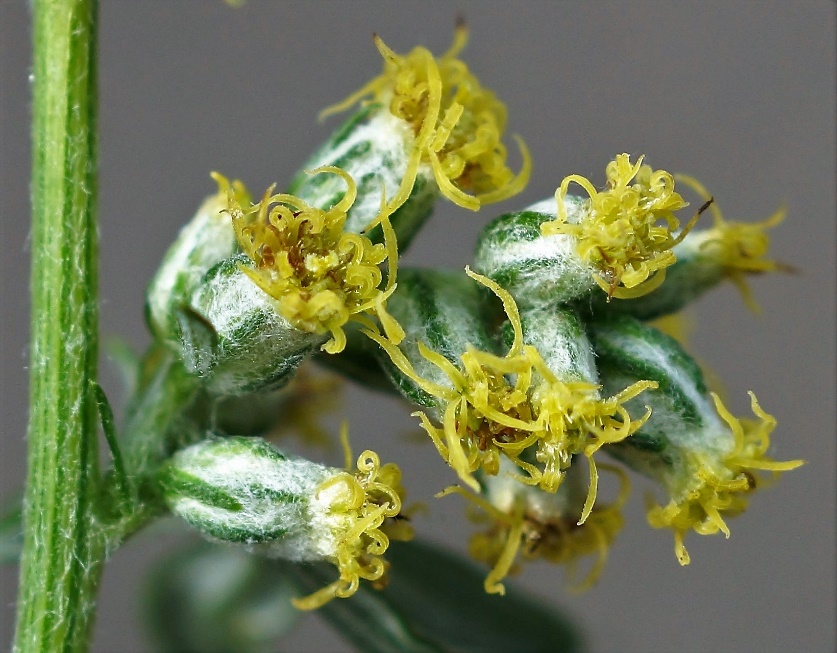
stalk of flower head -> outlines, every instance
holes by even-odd
[[[521,569],[519,561],[542,560],[555,564],[567,564],[570,583],[574,581],[579,560],[587,556],[597,556],[584,579],[574,587],[578,590],[587,589],[598,580],[606,562],[608,551],[623,525],[621,509],[627,498],[630,486],[626,474],[616,467],[601,465],[618,476],[621,488],[613,504],[597,503],[584,523],[579,525],[578,519],[588,498],[587,475],[579,463],[570,466],[565,480],[556,492],[547,492],[539,488],[517,482],[513,463],[504,459],[498,476],[481,476],[482,493],[475,494],[458,486],[447,488],[440,496],[458,492],[477,508],[472,517],[473,522],[487,525],[486,529],[473,535],[468,546],[472,557],[492,567],[485,580],[485,592],[492,594],[505,594],[502,580],[508,575],[517,573]]]
[[[597,385],[576,379],[575,359],[556,343],[552,335],[575,352],[590,348],[576,318],[549,322],[556,327],[543,342],[550,342],[548,352],[560,350],[562,360],[572,359],[567,368],[553,371],[535,346],[525,343],[518,309],[510,295],[488,279],[466,270],[476,285],[450,272],[411,270],[403,274],[389,305],[393,316],[406,332],[401,348],[374,332],[368,334],[382,346],[393,381],[407,398],[429,410],[417,414],[442,457],[472,490],[480,489],[473,473],[479,470],[488,475],[497,475],[502,457],[517,465],[519,481],[553,492],[559,487],[573,454],[583,453],[589,458],[605,442],[617,441],[631,434],[643,421],[633,421],[620,404],[639,393],[650,384],[636,383],[607,400],[599,400]],[[484,287],[500,299],[514,335],[505,356],[498,355],[483,316],[487,300]],[[595,501],[595,468],[592,464],[588,506],[579,518],[583,522]]]
[[[383,72],[340,103],[325,110],[323,116],[346,110],[360,103],[361,107],[307,162],[303,169],[331,166],[343,168],[358,182],[358,200],[349,212],[345,230],[355,232],[366,231],[375,242],[382,238],[375,217],[380,185],[396,190],[389,201],[392,223],[403,250],[428,217],[439,194],[466,208],[476,210],[482,205],[503,200],[520,192],[528,181],[531,164],[525,144],[517,138],[523,160],[522,169],[515,175],[506,164],[506,147],[503,141],[507,110],[491,91],[486,90],[458,57],[467,40],[467,28],[458,25],[452,47],[437,59],[424,47],[417,47],[405,55],[396,54],[376,34],[374,41],[384,60]],[[326,208],[340,199],[341,189],[334,179],[299,174],[288,190],[313,206]]]
[[[208,270],[178,313],[182,356],[188,368],[203,378],[206,386],[216,394],[232,395],[283,386],[306,356],[320,348],[332,354],[342,350],[346,340],[343,327],[351,320],[363,319],[363,314],[376,314],[392,337],[398,339],[398,327],[386,316],[385,301],[396,285],[397,248],[384,196],[379,197],[379,217],[385,237],[384,244],[373,244],[366,236],[344,231],[347,213],[356,199],[357,187],[351,176],[338,168],[321,168],[310,173],[339,177],[346,187],[342,199],[325,211],[289,194],[273,194],[271,187],[257,204],[242,203],[236,193],[229,192],[228,208],[240,253],[223,260]],[[379,264],[388,263],[389,274],[385,285]]]
[[[660,387],[642,395],[652,408],[651,417],[631,439],[605,447],[608,452],[634,469],[660,483],[670,498],[664,505],[651,505],[648,515],[649,523],[656,528],[670,528],[674,531],[676,556],[683,566],[691,561],[684,545],[684,536],[690,529],[700,534],[730,533],[725,519],[746,510],[750,494],[767,480],[759,473],[788,471],[804,464],[801,460],[776,461],[767,456],[776,420],[762,409],[754,394],[750,393],[752,410],[757,419],[736,418],[726,408],[716,394],[708,392],[701,370],[676,341],[653,328],[626,316],[617,319],[593,323],[589,328],[604,389],[619,387],[637,375],[657,381]]]
[[[672,249],[687,236],[703,208],[683,228],[675,213],[688,205],[674,189],[674,178],[667,172],[642,165],[642,157],[633,165],[627,154],[620,154],[606,166],[607,186],[598,192],[590,181],[578,174],[565,177],[552,199],[539,202],[521,211],[500,216],[483,230],[478,241],[474,267],[509,291],[520,305],[555,305],[598,295],[609,301],[613,298],[625,299],[646,295],[665,281],[667,269],[675,263],[676,257]],[[578,184],[588,195],[587,199],[567,194],[571,183]]]
[[[745,302],[752,311],[759,312],[747,283],[747,277],[777,271],[791,271],[790,267],[767,257],[770,241],[767,231],[782,222],[786,213],[782,208],[764,221],[747,223],[725,220],[717,202],[713,201],[709,207],[714,223],[711,228],[692,231],[672,250],[677,260],[667,271],[666,282],[648,294],[630,301],[606,303],[600,296],[593,296],[591,309],[594,314],[623,313],[645,320],[676,312],[725,280],[731,280],[740,291]],[[677,181],[690,187],[706,202],[714,199],[699,181],[684,175],[675,175]]]
[[[356,469],[341,470],[298,458],[289,458],[260,438],[233,436],[222,438],[209,435],[205,440],[177,452],[159,472],[159,481],[170,510],[210,539],[244,546],[261,554],[297,562],[325,561],[335,565],[339,575],[338,579],[309,596],[293,601],[297,608],[308,610],[317,608],[336,597],[347,598],[356,592],[362,578],[379,587],[384,585],[387,565],[383,557],[391,538],[405,540],[412,538],[412,531],[400,518],[404,492],[399,468],[394,463],[382,464],[374,452],[364,451],[357,460]]]

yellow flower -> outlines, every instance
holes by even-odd
[[[331,331],[331,338],[322,348],[330,353],[338,353],[345,347],[346,337],[342,328],[349,320],[366,312],[376,312],[388,331],[394,326],[385,311],[385,300],[395,288],[397,249],[394,233],[388,219],[390,211],[383,203],[377,220],[383,225],[385,244],[374,244],[364,235],[344,232],[343,226],[357,193],[355,182],[347,173],[334,166],[314,169],[311,174],[331,173],[342,177],[347,183],[347,192],[339,202],[327,210],[316,208],[289,194],[272,194],[273,186],[268,189],[260,202],[249,207],[242,204],[237,194],[229,192],[229,210],[239,245],[255,264],[255,269],[241,265],[244,273],[265,292],[277,301],[279,312],[295,327],[310,333],[323,334]],[[389,266],[389,275],[385,289],[380,289],[382,274],[379,265],[386,260]]]
[[[577,254],[599,271],[594,280],[608,293],[608,297],[631,298],[648,294],[665,280],[665,269],[676,261],[671,249],[684,238],[708,204],[701,208],[675,238],[672,233],[681,226],[674,213],[688,205],[674,189],[674,179],[670,173],[642,165],[643,157],[632,165],[628,154],[619,154],[606,167],[607,188],[598,192],[589,180],[579,175],[566,176],[556,191],[557,219],[541,224],[543,235],[567,234],[577,238]],[[569,223],[565,199],[570,183],[577,183],[590,196],[578,223]]]
[[[778,271],[794,271],[790,266],[780,263],[767,257],[770,244],[770,239],[766,231],[778,225],[784,220],[786,213],[785,209],[781,208],[768,218],[760,222],[746,223],[725,220],[721,211],[717,204],[713,202],[710,208],[714,222],[713,228],[704,232],[693,234],[702,239],[700,247],[702,254],[710,257],[721,265],[726,276],[730,278],[739,290],[747,306],[756,313],[759,309],[745,280],[747,275]],[[700,182],[690,176],[678,174],[676,180],[690,187],[705,200],[711,200],[712,196]]]
[[[450,385],[442,385],[423,379],[396,345],[372,331],[367,332],[386,352],[399,370],[423,390],[441,401],[441,425],[436,425],[425,412],[415,412],[443,459],[455,470],[462,481],[476,491],[480,488],[472,473],[480,469],[488,475],[497,475],[502,455],[513,462],[526,474],[516,476],[524,484],[535,485],[548,492],[556,492],[575,454],[584,454],[590,466],[590,483],[588,495],[579,523],[583,523],[592,510],[597,488],[597,473],[593,455],[603,445],[623,440],[643,425],[651,412],[634,421],[622,404],[657,384],[645,380],[635,383],[613,397],[600,400],[597,385],[580,382],[564,382],[552,373],[535,347],[523,344],[522,328],[517,307],[512,297],[494,282],[465,268],[468,275],[494,292],[501,300],[515,333],[514,343],[504,357],[470,348],[460,356],[461,368],[419,342],[418,348],[421,355],[445,373]],[[526,458],[533,452],[536,465]]]
[[[441,192],[453,202],[465,208],[476,210],[482,205],[506,199],[520,192],[528,182],[531,166],[528,150],[522,140],[515,136],[524,162],[517,176],[506,165],[506,146],[501,142],[506,120],[506,109],[493,93],[483,87],[463,62],[456,58],[467,42],[467,30],[464,25],[458,25],[452,47],[437,60],[426,48],[417,47],[405,55],[396,54],[375,34],[375,44],[384,59],[384,72],[344,100],[322,112],[321,117],[344,110],[364,99],[379,103],[410,127],[413,138],[407,170],[400,187],[390,202],[391,212],[401,206],[410,195],[420,166],[429,165]]]
[[[594,555],[598,556],[585,576],[573,589],[582,591],[592,586],[598,579],[606,563],[608,551],[624,523],[621,510],[629,494],[630,484],[627,475],[619,468],[609,465],[600,466],[615,474],[620,480],[619,495],[613,504],[603,505],[597,504],[583,524],[579,524],[571,496],[565,499],[566,507],[557,511],[545,510],[545,501],[532,495],[541,491],[533,487],[524,492],[510,493],[514,497],[503,505],[455,486],[446,489],[439,496],[457,492],[480,508],[484,514],[474,516],[474,520],[480,522],[488,521],[490,525],[486,531],[474,534],[469,542],[469,552],[475,559],[493,567],[485,579],[485,591],[491,594],[505,594],[505,588],[501,581],[508,575],[519,572],[518,556],[528,560],[542,559],[551,563],[568,565],[568,581],[574,583],[578,564],[581,558]]]
[[[292,600],[294,606],[302,610],[317,609],[334,598],[348,598],[357,591],[361,579],[372,581],[376,587],[384,586],[387,564],[383,557],[391,539],[406,541],[412,538],[412,529],[400,519],[405,492],[401,482],[401,471],[395,463],[380,464],[380,459],[374,452],[367,450],[358,457],[356,472],[343,472],[324,481],[317,489],[314,502],[323,506],[327,515],[328,527],[334,536],[333,550],[328,557],[331,562],[337,566],[339,578],[325,587],[306,597]],[[345,427],[343,435],[345,445]]]
[[[775,418],[763,411],[754,394],[750,392],[752,410],[759,420],[744,420],[734,417],[725,407],[716,393],[711,394],[719,415],[729,426],[734,437],[734,447],[719,460],[709,453],[692,452],[688,454],[689,474],[682,487],[666,506],[651,506],[648,515],[649,524],[656,528],[670,527],[674,530],[676,556],[681,565],[689,564],[690,558],[683,542],[685,533],[692,530],[700,534],[714,534],[721,531],[729,538],[730,532],[723,517],[739,514],[746,509],[750,493],[760,484],[755,472],[762,471],[782,472],[804,465],[803,460],[775,461],[765,455],[770,445],[770,435],[776,424]]]

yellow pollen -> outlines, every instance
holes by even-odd
[[[450,387],[437,385],[421,377],[396,345],[371,330],[366,333],[381,346],[399,370],[424,391],[440,400],[441,424],[437,425],[422,411],[415,413],[442,457],[472,490],[479,491],[479,484],[472,474],[479,469],[490,476],[498,473],[501,454],[515,463],[525,474],[517,477],[524,484],[535,485],[548,492],[555,492],[563,480],[573,455],[582,454],[589,460],[591,477],[588,497],[580,519],[581,524],[590,513],[596,496],[597,476],[593,455],[602,445],[623,440],[641,427],[650,414],[650,409],[640,420],[632,420],[622,404],[657,384],[646,380],[635,383],[613,397],[603,400],[598,397],[599,386],[587,383],[562,381],[553,374],[534,347],[522,344],[522,328],[517,308],[511,295],[490,280],[466,268],[467,275],[492,290],[501,300],[515,333],[514,343],[505,357],[470,348],[460,356],[461,369],[419,342],[418,350],[425,359],[443,371],[450,381]],[[524,456],[531,448],[538,466]]]
[[[674,213],[688,205],[674,189],[674,177],[669,173],[642,165],[643,157],[632,165],[628,154],[619,154],[606,167],[607,185],[604,191],[597,191],[589,180],[579,175],[566,176],[556,191],[557,219],[541,224],[543,235],[567,234],[576,238],[578,255],[599,270],[594,277],[597,284],[608,293],[608,297],[633,298],[647,294],[663,283],[666,268],[675,262],[675,256],[671,250],[692,228],[705,206],[686,224],[676,237],[672,233],[680,228],[680,222]],[[580,185],[590,197],[579,224],[568,223],[565,199],[570,183]]]
[[[356,197],[356,183],[345,171],[334,167],[321,167],[309,174],[336,174],[347,182],[347,192],[337,204],[326,210],[311,206],[295,196],[284,194],[272,194],[273,187],[268,189],[260,202],[251,206],[230,189],[228,196],[229,210],[239,245],[255,264],[255,269],[241,265],[242,271],[265,292],[278,302],[278,311],[295,327],[310,333],[322,334],[331,332],[331,339],[322,346],[328,353],[338,353],[345,347],[346,337],[342,327],[351,319],[358,319],[361,313],[374,312],[378,314],[386,331],[398,339],[397,331],[392,331],[391,320],[385,310],[385,301],[395,288],[397,252],[394,232],[389,222],[389,212],[382,197],[381,212],[376,220],[383,225],[385,244],[374,244],[364,235],[344,232],[343,228],[348,212]],[[385,261],[389,264],[389,277],[385,289],[380,289],[382,275],[379,265]]]
[[[323,111],[321,117],[345,110],[365,99],[387,107],[391,113],[411,126],[414,138],[405,175],[400,187],[390,202],[391,212],[400,207],[410,196],[420,166],[429,164],[442,194],[458,205],[471,210],[512,197],[524,189],[530,176],[531,160],[525,142],[515,136],[523,162],[520,172],[515,175],[506,164],[506,147],[502,142],[507,110],[491,91],[485,89],[457,56],[466,44],[468,34],[465,26],[458,26],[450,49],[436,60],[426,48],[416,47],[407,55],[396,54],[375,34],[375,44],[384,59],[384,72],[341,102]]]
[[[759,479],[755,473],[762,471],[779,472],[791,470],[804,464],[803,460],[776,461],[765,456],[770,444],[770,434],[776,426],[775,418],[763,411],[754,394],[750,391],[751,407],[758,420],[738,419],[729,412],[715,393],[711,394],[719,415],[729,426],[734,438],[734,446],[731,452],[720,461],[712,460],[708,454],[690,453],[690,461],[694,474],[691,484],[679,497],[673,499],[665,506],[651,505],[648,514],[649,524],[655,528],[673,528],[675,536],[675,554],[681,565],[689,565],[690,558],[683,541],[686,533],[691,530],[704,535],[722,532],[729,538],[730,532],[723,517],[737,515],[747,508],[750,493],[767,479]]]
[[[343,517],[336,522],[345,525],[341,533],[335,533],[338,540],[337,550],[331,558],[338,570],[339,578],[335,581],[306,597],[292,600],[293,605],[300,610],[314,610],[336,598],[347,598],[357,591],[361,579],[372,581],[376,587],[383,587],[388,564],[382,559],[391,539],[403,541],[412,539],[412,529],[399,518],[405,493],[401,481],[401,470],[392,462],[381,466],[379,456],[368,449],[357,458],[357,469],[354,473],[342,472],[322,483],[317,490],[318,494],[326,492],[337,497],[333,503],[331,513]],[[345,444],[345,424],[342,435]]]
[[[730,278],[739,290],[747,306],[754,312],[759,312],[759,308],[746,281],[746,276],[760,273],[779,271],[787,272],[794,271],[792,267],[766,257],[771,241],[766,231],[779,225],[785,219],[786,211],[783,206],[771,216],[761,222],[745,223],[725,220],[721,211],[717,204],[713,203],[710,208],[713,218],[714,224],[701,248],[706,254],[723,266],[725,274]],[[708,199],[712,197],[702,184],[690,176],[678,174],[676,180],[688,186],[704,199]]]

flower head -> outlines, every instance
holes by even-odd
[[[345,347],[346,337],[342,327],[356,314],[376,311],[387,329],[393,322],[385,317],[384,301],[394,288],[397,251],[394,234],[388,220],[389,212],[383,202],[378,220],[384,228],[385,244],[373,244],[366,236],[343,231],[347,212],[356,197],[356,186],[351,176],[338,168],[324,167],[313,170],[311,174],[329,173],[340,176],[347,182],[347,192],[339,202],[327,210],[316,208],[289,194],[272,194],[273,186],[268,189],[260,202],[248,207],[232,192],[229,196],[229,208],[238,243],[256,266],[241,268],[256,285],[278,302],[278,310],[292,325],[306,332],[321,334],[331,332],[331,339],[322,347],[330,353],[337,353]],[[382,274],[379,264],[388,261],[390,274],[385,289],[380,289]]]
[[[494,292],[502,301],[515,333],[514,342],[505,357],[470,348],[460,356],[461,367],[419,343],[418,350],[425,359],[440,369],[450,381],[445,386],[422,378],[397,346],[371,331],[369,335],[383,348],[400,371],[425,392],[439,401],[440,424],[436,425],[424,411],[416,413],[443,458],[475,492],[480,487],[473,475],[478,469],[491,476],[498,473],[502,456],[510,460],[525,474],[516,476],[524,484],[535,485],[548,492],[556,492],[575,454],[583,454],[590,462],[590,486],[579,524],[590,514],[596,496],[597,476],[593,455],[604,444],[621,441],[642,426],[649,414],[633,421],[622,404],[656,383],[643,381],[637,382],[610,398],[600,400],[597,385],[581,382],[563,381],[552,373],[535,347],[523,344],[522,328],[517,307],[511,296],[491,280],[465,269],[471,277]]]
[[[587,589],[597,581],[606,563],[608,551],[623,525],[621,509],[628,497],[630,484],[626,474],[620,468],[602,464],[602,468],[612,472],[619,478],[621,488],[615,503],[606,505],[596,504],[584,524],[578,524],[577,515],[581,508],[575,488],[568,488],[569,482],[562,486],[552,501],[538,488],[521,488],[518,483],[512,485],[500,478],[493,482],[486,478],[487,491],[485,498],[455,486],[443,491],[442,495],[457,492],[481,509],[481,513],[473,516],[474,521],[489,524],[487,529],[472,536],[468,547],[472,557],[493,567],[485,579],[486,593],[504,594],[505,589],[501,581],[508,575],[519,571],[518,557],[527,560],[541,559],[551,563],[568,565],[569,579],[573,583],[580,559],[589,556],[597,556],[586,575],[574,588],[579,591]],[[498,492],[492,485],[499,485],[504,488]]]
[[[660,285],[665,277],[665,269],[676,261],[675,256],[671,250],[690,230],[703,209],[675,237],[672,233],[680,227],[680,222],[674,213],[688,205],[674,189],[674,177],[669,173],[642,165],[643,157],[632,165],[628,154],[620,154],[606,167],[607,185],[604,191],[597,191],[589,180],[579,175],[566,176],[556,191],[557,219],[542,224],[543,235],[568,234],[577,238],[577,254],[599,270],[595,279],[598,285],[608,292],[608,297],[629,298],[644,295]],[[570,183],[576,183],[588,193],[589,199],[578,222],[569,223],[565,199]]]
[[[211,437],[178,451],[162,468],[158,476],[165,500],[173,512],[211,538],[230,543],[242,544],[270,556],[299,562],[328,561],[337,566],[340,578],[320,590],[293,603],[300,609],[314,609],[337,597],[349,597],[357,590],[361,578],[381,582],[387,567],[382,557],[389,545],[389,538],[405,540],[412,537],[412,530],[400,520],[404,491],[398,466],[391,463],[382,465],[374,451],[364,451],[358,459],[356,471],[335,469],[301,458],[289,458],[261,438],[237,436]]]
[[[651,506],[648,515],[650,526],[657,528],[669,527],[674,530],[676,556],[681,565],[689,564],[690,558],[683,542],[685,533],[692,530],[700,534],[714,534],[720,531],[729,537],[730,531],[723,517],[739,514],[746,509],[750,494],[760,483],[757,473],[763,471],[779,472],[791,470],[804,464],[802,460],[776,461],[765,456],[770,444],[770,435],[776,424],[775,418],[765,412],[751,391],[751,407],[758,420],[738,419],[729,412],[716,394],[711,393],[717,411],[732,432],[733,442],[731,449],[720,455],[711,451],[695,451],[688,454],[688,474],[679,479],[679,486],[666,506]]]
[[[412,189],[420,166],[429,165],[442,193],[458,205],[474,210],[485,204],[500,201],[519,193],[528,181],[531,164],[526,144],[516,137],[523,160],[522,170],[516,176],[506,165],[506,147],[502,142],[507,110],[491,91],[485,89],[457,56],[467,43],[467,30],[464,25],[458,25],[451,48],[437,60],[426,48],[417,47],[405,55],[396,54],[375,34],[375,44],[384,59],[384,72],[340,103],[325,110],[322,116],[341,111],[368,97],[387,108],[392,115],[406,123],[412,132],[414,140],[406,174],[399,190],[390,202],[393,211],[406,201]]]
[[[781,208],[768,218],[760,222],[746,223],[725,220],[718,204],[713,202],[710,208],[714,223],[712,229],[694,234],[701,239],[701,255],[716,261],[723,267],[724,275],[733,281],[741,293],[745,302],[754,312],[758,312],[758,306],[753,298],[746,280],[747,275],[778,271],[789,271],[793,268],[766,257],[771,241],[766,231],[776,226],[784,220],[786,213],[785,209]],[[713,198],[700,182],[689,176],[678,174],[676,180],[690,187],[705,200]]]
[[[395,463],[380,464],[380,459],[374,452],[366,450],[357,458],[357,471],[340,473],[324,481],[316,490],[313,503],[321,513],[333,540],[329,560],[338,567],[339,579],[308,596],[292,601],[296,608],[307,610],[316,609],[336,597],[347,598],[357,591],[361,578],[383,585],[387,566],[382,556],[388,548],[390,539],[407,540],[412,539],[412,530],[399,520],[405,492],[401,482],[401,471]]]

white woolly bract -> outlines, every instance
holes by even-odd
[[[525,336],[525,342],[535,347],[552,373],[562,381],[581,381],[594,384],[598,383],[598,375],[592,346],[579,319],[567,310],[558,308],[537,308],[522,311],[521,315]]]
[[[236,240],[229,214],[221,212],[227,208],[227,200],[220,192],[206,198],[191,221],[186,224],[166,253],[160,267],[148,287],[147,298],[151,326],[157,335],[166,339],[176,341],[173,307],[186,300],[201,278],[212,266],[237,252]]]
[[[317,152],[306,164],[306,169],[312,169],[333,164],[349,153],[354,147],[367,144],[371,147],[367,153],[349,158],[342,166],[358,183],[368,175],[375,174],[380,181],[377,194],[360,192],[350,211],[345,227],[346,232],[361,232],[371,220],[379,214],[381,203],[381,193],[385,190],[388,198],[393,196],[399,188],[405,174],[414,138],[410,125],[387,110],[381,109],[373,113],[367,121],[356,126],[349,135],[332,149],[324,148]],[[331,198],[345,190],[345,183],[337,177],[330,177],[323,183],[304,193],[303,197],[309,204],[325,208],[324,204]],[[418,176],[428,181],[433,181],[433,173],[429,163],[419,165]],[[425,185],[437,190],[435,183]]]
[[[258,450],[249,450],[245,447],[229,447],[222,441],[212,439],[187,448],[175,456],[174,463],[177,469],[232,497],[240,503],[241,510],[234,511],[207,505],[191,497],[167,497],[171,510],[194,525],[212,524],[216,531],[224,529],[252,532],[254,537],[245,543],[256,546],[261,553],[294,561],[309,561],[327,559],[336,553],[336,540],[333,522],[322,499],[317,499],[317,488],[326,480],[343,472],[305,460],[259,455]],[[283,530],[282,536],[267,542],[262,534]]]
[[[191,331],[187,323],[181,330],[183,357],[189,367],[202,376],[212,375],[211,390],[216,393],[233,395],[252,390],[280,387],[288,379],[304,355],[327,340],[327,334],[308,333],[293,326],[279,313],[276,301],[256,285],[236,264],[236,258],[224,263],[224,269],[211,271],[192,295],[189,308],[203,319],[204,324]],[[209,341],[202,336],[208,325],[214,336]]]
[[[481,272],[492,278],[505,270],[515,269],[513,286],[507,288],[521,306],[551,303],[558,301],[568,301],[583,295],[595,287],[595,269],[576,254],[577,240],[569,234],[539,235],[533,238],[525,237],[515,239],[512,232],[499,235],[496,245],[489,240],[480,244],[475,265]],[[555,199],[539,201],[523,211],[543,214],[543,223],[555,219],[556,209]],[[584,202],[581,198],[569,196],[565,199],[568,213],[568,222],[575,223],[581,219]]]

